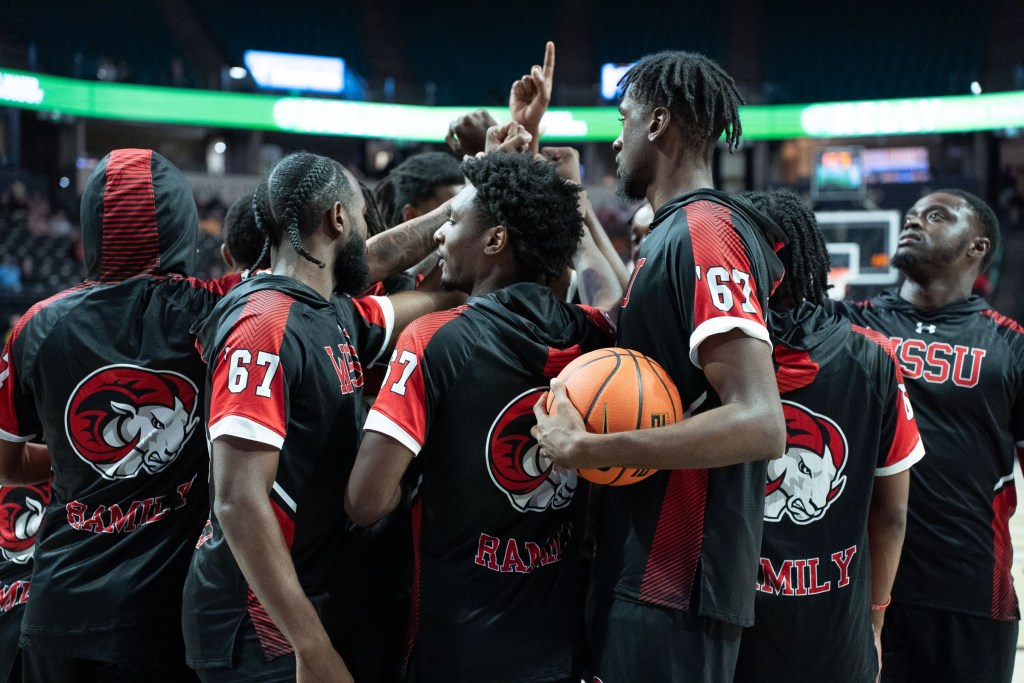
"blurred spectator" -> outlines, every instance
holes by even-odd
[[[200,229],[203,233],[217,237],[221,237],[224,220],[227,209],[219,197],[214,197],[205,204],[200,206],[200,218],[199,225]]]
[[[43,196],[36,192],[32,192],[28,198],[28,213],[27,217],[29,232],[35,236],[45,236],[49,235],[50,227],[50,207],[49,203]]]
[[[21,269],[18,264],[12,256],[6,255],[0,263],[0,290],[17,292],[21,290],[21,280],[22,274]]]
[[[72,225],[66,213],[63,209],[57,209],[55,213],[50,217],[49,224],[49,235],[56,237],[66,237],[72,235]]]

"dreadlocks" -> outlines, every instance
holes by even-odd
[[[665,106],[684,123],[691,147],[703,151],[708,158],[723,133],[730,151],[738,147],[742,130],[738,108],[745,102],[736,87],[734,80],[717,63],[701,54],[681,51],[665,51],[644,57],[627,72],[619,82],[622,92],[643,105],[650,107]]]
[[[788,237],[788,244],[778,252],[785,268],[785,277],[770,298],[770,307],[775,310],[785,310],[796,307],[803,300],[822,304],[826,299],[829,286],[827,282],[830,260],[825,241],[812,211],[797,195],[787,190],[775,189],[770,191],[745,193],[743,196],[778,225]]]
[[[296,152],[282,159],[259,185],[251,200],[257,228],[264,234],[263,248],[253,268],[259,268],[269,256],[271,246],[279,246],[285,233],[296,252],[322,268],[326,265],[311,255],[302,245],[302,238],[310,235],[336,200],[350,208],[355,192],[344,176],[341,166],[333,160],[306,152]]]

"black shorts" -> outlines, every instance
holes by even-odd
[[[592,659],[593,683],[630,683],[636,681],[671,681],[675,683],[728,683],[733,679],[742,633],[742,627],[687,612],[628,601],[601,591],[592,591],[588,605],[588,629]]]
[[[1018,621],[1004,622],[937,609],[897,604],[893,602],[887,610],[882,635],[883,650],[882,681],[886,683],[907,683],[918,681],[933,683],[972,681],[991,683],[1011,683],[1016,653]]]
[[[142,680],[151,683],[188,683],[197,681],[196,675],[186,666],[183,658],[178,664],[145,665],[122,664],[71,657],[64,657],[45,650],[26,648],[22,652],[23,682],[28,683],[53,683],[59,681],[65,681],[79,683],[137,683]]]
[[[203,683],[288,683],[296,679],[296,659],[294,654],[285,655],[268,662],[251,622],[246,617],[235,640],[232,658],[231,667],[196,668],[196,672]]]

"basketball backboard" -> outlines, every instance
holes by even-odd
[[[900,225],[900,214],[896,211],[842,211],[832,212],[824,211],[815,214],[833,261],[833,267],[849,269],[849,285],[889,285],[898,281],[898,271],[890,264],[890,259],[896,248]]]

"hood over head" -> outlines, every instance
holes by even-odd
[[[101,160],[86,183],[81,206],[81,223],[88,278],[101,282],[115,282],[139,275],[191,274],[194,267],[198,238],[198,214],[191,188],[181,172],[163,156],[149,149],[117,149]]]

